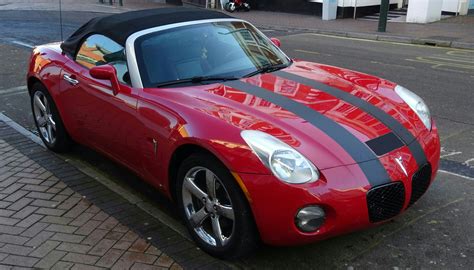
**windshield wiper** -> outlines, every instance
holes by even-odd
[[[179,79],[174,81],[170,81],[157,84],[156,87],[161,87],[186,83],[194,83],[194,84],[211,81],[224,81],[237,80],[240,78],[234,77],[230,77],[210,76],[198,76],[194,77],[185,79]]]
[[[275,71],[288,67],[291,63],[290,61],[290,64],[284,64],[270,65],[272,64],[265,65],[262,67],[244,76],[246,78],[254,76],[258,74],[265,73],[267,73]]]

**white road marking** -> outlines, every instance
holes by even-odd
[[[452,175],[463,178],[469,180],[474,181],[474,178],[473,178],[466,176],[451,172],[443,170],[438,170],[438,172],[439,172]]]
[[[28,92],[14,92],[10,93],[2,94],[3,97],[8,97],[18,95],[28,95]]]
[[[436,59],[450,61],[466,63],[471,64],[474,62],[471,60],[467,60],[461,59],[449,58],[434,56],[430,56],[430,58]]]
[[[319,52],[304,50],[299,49],[295,49],[294,51],[299,52],[310,54],[320,55],[320,54]]]
[[[387,41],[377,40],[358,38],[349,37],[332,35],[328,34],[310,33],[303,33],[299,34],[295,34],[286,37],[297,36],[321,36],[338,39],[344,39],[353,40],[372,43],[376,42],[381,43],[390,44],[394,44],[403,46],[420,47],[429,47],[433,49],[444,50],[458,51],[462,51],[471,52],[471,50],[467,49],[456,48],[444,47],[432,46],[417,44],[408,43],[404,43],[393,41]]]
[[[387,63],[380,62],[374,61],[370,61],[371,63],[376,64],[384,65],[389,66],[398,67],[408,69],[416,69],[415,67],[406,65],[391,64]]]
[[[463,163],[466,165],[470,167],[471,167],[471,164],[469,163],[474,162],[474,158],[472,158],[467,160]]]
[[[455,155],[462,154],[462,152],[450,152],[452,153],[445,154],[440,156],[440,158],[443,158]]]
[[[12,40],[14,41],[11,41],[11,43],[19,45],[24,47],[31,48],[35,48],[35,46],[21,41],[16,40]]]
[[[19,87],[15,87],[6,89],[0,89],[0,94],[6,94],[19,92],[23,92],[27,90],[27,86],[17,86]]]

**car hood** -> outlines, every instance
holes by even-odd
[[[173,92],[179,91],[181,95],[189,98],[179,98],[188,106],[193,103],[193,108],[212,117],[225,121],[227,124],[242,130],[259,130],[273,135],[296,149],[312,160],[321,169],[363,162],[369,159],[356,161],[347,154],[343,146],[333,139],[333,134],[329,134],[323,129],[317,127],[299,114],[273,102],[271,98],[262,98],[231,82],[225,83],[182,88],[182,92],[174,88]],[[276,72],[258,75],[250,78],[243,79],[238,82],[265,90],[296,102],[316,112],[346,131],[362,143],[370,141],[391,133],[392,130],[370,114],[365,109],[351,104],[324,91],[307,85],[299,81],[281,77]],[[410,109],[398,96],[393,89],[396,84],[376,77],[340,68],[303,61],[295,61],[291,66],[283,70],[283,72],[296,75],[351,94],[376,106],[400,123],[416,138],[418,129],[422,129],[423,125]]]

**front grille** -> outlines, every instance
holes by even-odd
[[[412,180],[412,192],[409,205],[410,206],[418,200],[427,190],[430,184],[431,180],[431,173],[432,169],[430,164],[426,164],[413,175]]]
[[[369,218],[370,222],[378,222],[389,219],[399,214],[403,207],[405,200],[405,190],[404,186],[402,182],[393,182],[391,183],[375,187],[369,190],[367,194],[367,202],[369,214]]]

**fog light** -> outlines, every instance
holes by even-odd
[[[306,232],[313,232],[320,228],[324,222],[325,216],[325,212],[321,207],[317,206],[309,206],[299,210],[295,218],[295,224],[301,231]]]

